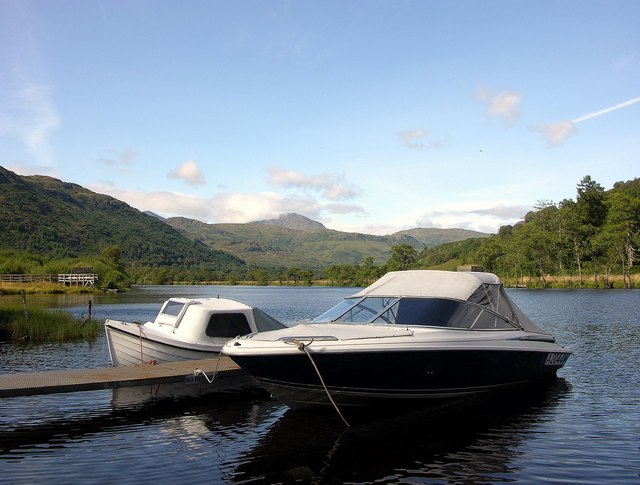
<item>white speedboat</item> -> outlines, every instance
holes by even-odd
[[[368,287],[341,302],[309,323],[272,331],[255,333],[236,338],[226,343],[222,351],[254,377],[277,398],[290,404],[327,404],[333,401],[340,404],[358,405],[461,396],[554,376],[567,360],[572,351],[557,344],[553,336],[540,329],[523,314],[505,292],[497,276],[489,273],[418,271],[390,272]]]
[[[217,357],[224,343],[234,337],[245,334],[285,328],[285,325],[258,309],[230,299],[220,298],[204,298],[198,299],[173,298],[166,300],[154,321],[145,323],[125,322],[108,319],[104,322],[111,362],[115,366],[149,364],[156,364],[174,361],[203,359]]]

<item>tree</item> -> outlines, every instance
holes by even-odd
[[[119,265],[121,257],[121,251],[119,245],[111,245],[106,247],[102,250],[101,257],[104,259],[117,265]]]
[[[476,249],[472,254],[471,262],[481,265],[487,272],[497,272],[500,264],[500,260],[504,255],[503,238],[489,238],[486,242]]]
[[[391,251],[391,256],[387,264],[390,270],[408,270],[417,260],[418,255],[416,249],[407,244],[393,245]]]
[[[640,186],[627,190],[613,190],[608,199],[609,211],[607,222],[603,232],[607,234],[618,253],[622,264],[622,271],[626,287],[631,287],[630,274],[630,269],[638,258],[638,249],[640,245]]]
[[[600,184],[595,181],[587,174],[577,186],[577,209],[580,223],[587,226],[600,227],[604,224],[607,213],[607,207],[605,203],[605,198],[604,189]]]

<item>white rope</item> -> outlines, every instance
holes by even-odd
[[[350,427],[349,423],[346,420],[342,414],[339,408],[332,397],[330,392],[324,381],[320,372],[315,362],[307,348],[313,342],[312,338],[308,344],[296,340],[292,342],[297,344],[298,349],[305,352],[312,364],[328,397],[333,406],[340,417],[346,426]]]
[[[223,352],[219,352],[218,357],[216,361],[216,364],[215,369],[211,378],[211,380],[208,376],[205,371],[202,370],[198,368],[194,369],[194,376],[198,376],[200,375],[204,376],[204,377],[209,384],[212,384],[216,379],[218,375],[218,371],[219,363]]]
[[[141,365],[144,365],[145,362],[144,361],[143,346],[142,331],[140,324],[138,324],[139,335],[140,349],[140,353]]]

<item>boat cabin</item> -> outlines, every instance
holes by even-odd
[[[205,298],[201,299],[171,298],[164,303],[154,322],[162,329],[170,332],[186,340],[218,342],[223,343],[234,337],[256,332],[281,329],[287,326],[260,310],[236,301],[224,298]]]

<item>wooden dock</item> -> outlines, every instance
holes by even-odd
[[[66,286],[76,286],[93,287],[99,278],[97,273],[72,273],[64,274],[0,274],[0,282],[19,283],[49,282],[62,284]]]
[[[194,384],[207,384],[204,376],[195,374],[195,369],[200,369],[211,379],[217,368],[218,373],[216,379],[222,379],[234,376],[247,375],[244,371],[226,356],[220,358],[174,362],[155,365],[127,366],[76,370],[49,371],[33,373],[20,373],[0,375],[0,398],[20,396],[71,392],[173,383]]]

